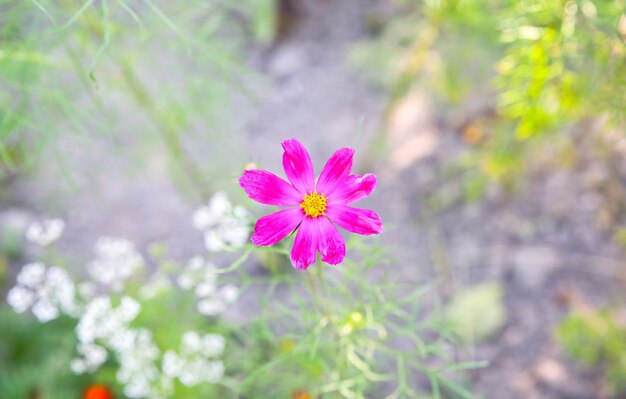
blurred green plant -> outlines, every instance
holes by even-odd
[[[503,302],[503,288],[498,282],[489,282],[474,287],[470,287],[456,293],[444,310],[445,318],[451,329],[463,342],[468,343],[485,340],[493,336],[496,332],[502,328],[506,320],[506,311]]]
[[[353,62],[391,91],[391,107],[412,90],[425,88],[436,94],[445,118],[452,121],[453,128],[462,130],[464,138],[474,148],[462,162],[465,167],[479,170],[487,179],[514,185],[516,178],[523,174],[547,145],[564,148],[579,136],[598,133],[603,130],[623,127],[626,120],[626,3],[622,0],[603,1],[581,0],[480,1],[443,0],[397,1],[402,12],[387,24],[381,35],[372,43],[364,43],[356,47],[352,55]],[[476,197],[476,188],[484,192],[485,184],[469,183],[470,197]],[[478,115],[458,115],[468,111],[465,105],[480,109]],[[591,128],[590,120],[598,121],[598,127]]]
[[[264,44],[268,44],[275,40],[277,32],[277,20],[278,14],[277,10],[278,4],[278,0],[247,0],[249,1],[239,3],[238,7],[241,12],[250,16],[250,24],[253,36],[258,41]]]
[[[4,259],[4,264],[11,260],[14,261],[18,260],[23,256],[24,250],[23,230],[21,229],[9,224],[0,226],[0,264]]]
[[[557,340],[565,349],[571,357],[586,367],[601,367],[605,373],[607,386],[615,395],[619,396],[626,393],[626,325],[619,321],[618,315],[613,311],[606,309],[602,310],[573,311],[565,317],[557,328],[556,333]]]
[[[0,398],[32,398],[51,399],[74,398],[78,397],[77,393],[87,386],[91,378],[72,374],[67,366],[73,355],[75,341],[73,330],[76,322],[66,317],[44,325],[38,322],[33,318],[26,318],[15,313],[7,305],[0,305]]]
[[[199,190],[213,177],[223,178],[224,165],[237,160],[236,151],[228,151],[228,157],[221,148],[239,149],[233,136],[221,134],[225,128],[232,129],[229,116],[231,92],[246,92],[243,82],[251,74],[240,58],[242,45],[252,37],[265,42],[271,40],[273,0],[248,0],[236,2],[186,0],[174,2],[147,0],[128,2],[124,0],[80,1],[70,0],[52,1],[46,0],[17,2],[0,0],[0,176],[6,176],[31,167],[48,151],[71,179],[71,163],[57,154],[71,146],[78,148],[90,144],[97,138],[113,144],[115,151],[129,151],[134,155],[141,155],[156,145],[169,155],[171,170],[185,188]]]
[[[432,303],[433,286],[417,286],[396,281],[383,273],[373,277],[388,260],[387,254],[368,239],[353,237],[347,245],[358,253],[356,259],[346,259],[341,267],[325,268],[320,261],[304,273],[291,271],[264,277],[253,277],[242,273],[240,278],[244,285],[259,285],[263,287],[258,317],[237,329],[236,339],[248,350],[240,355],[246,357],[232,363],[246,365],[238,372],[243,376],[238,393],[248,398],[287,397],[301,391],[308,392],[311,398],[402,398],[427,397],[428,386],[432,391],[432,398],[472,398],[471,389],[463,374],[463,370],[482,367],[486,364],[480,361],[458,362],[449,355],[456,344],[454,329],[440,319],[436,304]],[[287,259],[291,243],[283,242],[279,246],[264,248]]]

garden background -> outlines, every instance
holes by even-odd
[[[626,1],[538,0],[512,1],[442,0],[246,0],[242,1],[74,0],[0,0],[0,399],[95,398],[622,398],[626,393],[626,111]],[[386,227],[383,234],[363,237],[342,231],[349,251],[345,263],[335,266],[319,263],[302,272],[290,266],[291,236],[275,247],[255,248],[248,239],[255,221],[271,210],[248,199],[236,180],[245,169],[267,169],[283,177],[281,141],[294,137],[307,146],[318,174],[331,153],[342,147],[355,148],[354,174],[376,173],[379,186],[357,206],[377,211]]]

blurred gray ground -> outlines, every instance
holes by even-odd
[[[504,283],[508,323],[493,340],[473,347],[474,357],[491,361],[487,368],[471,373],[478,393],[487,398],[586,398],[603,396],[597,389],[597,374],[575,368],[552,341],[553,328],[565,311],[555,298],[564,292],[581,297],[594,304],[603,304],[623,288],[624,276],[620,270],[622,255],[593,224],[599,201],[580,184],[579,172],[558,172],[535,178],[518,198],[507,200],[492,194],[479,203],[465,204],[458,182],[445,177],[444,170],[464,146],[457,134],[440,127],[430,109],[428,98],[419,94],[408,99],[385,118],[386,95],[364,82],[346,62],[347,53],[355,42],[367,38],[366,21],[370,12],[384,8],[384,1],[309,0],[301,2],[293,32],[270,49],[251,49],[249,64],[267,78],[267,82],[255,85],[257,101],[236,100],[238,125],[244,132],[241,166],[248,160],[267,170],[280,171],[281,140],[296,136],[309,148],[318,172],[333,151],[342,146],[356,147],[356,172],[372,171],[379,176],[379,187],[372,197],[358,205],[379,211],[387,229],[380,240],[393,248],[396,261],[389,273],[405,281],[423,282],[444,275],[443,294],[448,294],[465,285],[494,280]],[[174,257],[182,259],[202,251],[201,235],[191,227],[191,213],[200,201],[185,199],[171,180],[159,154],[149,158],[140,171],[130,172],[132,162],[108,147],[91,149],[86,145],[62,155],[72,171],[74,190],[59,169],[44,165],[39,172],[13,183],[13,209],[23,210],[29,218],[34,213],[65,218],[68,226],[60,247],[78,259],[86,260],[97,237],[104,235],[125,236],[141,246],[157,240],[168,243]],[[136,115],[121,115],[116,130],[132,136]],[[237,171],[229,171],[225,183],[235,187]],[[434,198],[447,206],[433,207],[426,199]]]

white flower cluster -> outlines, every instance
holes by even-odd
[[[87,305],[84,312],[80,318],[76,328],[76,333],[78,338],[81,343],[92,344],[99,340],[108,343],[119,343],[125,337],[118,335],[123,333],[127,328],[128,324],[137,317],[141,309],[140,304],[130,297],[123,297],[120,302],[119,306],[113,307],[110,298],[105,296],[101,296],[94,299]]]
[[[73,372],[77,374],[81,374],[87,372],[93,373],[108,359],[108,351],[103,347],[93,343],[84,343],[80,342],[77,347],[78,358],[71,360],[70,367]]]
[[[218,289],[217,284],[217,275],[215,266],[211,263],[200,257],[194,257],[188,263],[178,279],[178,283],[180,287],[186,290],[194,290],[195,294],[198,299],[196,307],[199,313],[208,316],[216,316],[225,311],[228,305],[236,301],[239,295],[239,289],[232,284],[228,284]]]
[[[130,297],[123,297],[117,307],[113,306],[109,297],[97,297],[88,304],[76,327],[76,334],[79,340],[78,351],[80,357],[72,361],[71,368],[77,374],[96,371],[107,359],[109,351],[115,354],[120,366],[116,376],[118,381],[124,385],[124,394],[130,398],[154,398],[161,397],[162,376],[157,364],[161,353],[153,341],[151,332],[145,329],[137,329],[129,328],[129,324],[137,317],[141,309],[140,304]]]
[[[46,322],[58,318],[61,313],[77,316],[79,310],[76,302],[75,285],[65,270],[55,267],[47,267],[41,263],[30,263],[23,267],[17,277],[16,285],[8,292],[7,301],[16,313],[23,313],[30,309],[40,322]]]
[[[144,261],[142,256],[135,248],[134,244],[126,239],[107,237],[101,237],[96,243],[94,250],[97,258],[88,263],[87,268],[90,275],[95,281],[111,287],[115,291],[120,292],[127,280],[144,267]]]
[[[124,385],[124,394],[130,398],[157,398],[164,397],[171,391],[172,387],[171,381],[163,376],[157,364],[161,354],[159,349],[155,344],[150,331],[146,329],[130,329],[121,334],[120,342],[113,342],[113,349],[121,366],[116,375],[117,381]]]
[[[92,372],[98,369],[107,359],[107,352],[105,348],[99,345],[100,342],[109,348],[112,343],[120,342],[124,338],[119,336],[127,330],[127,325],[138,315],[140,308],[139,304],[129,297],[122,298],[120,305],[114,309],[108,297],[96,297],[86,307],[84,312],[80,318],[76,328],[76,334],[79,341],[78,352],[80,357],[72,361],[71,368],[76,373]]]
[[[212,197],[207,205],[201,207],[194,212],[193,219],[193,223],[196,228],[204,233],[204,241],[206,249],[211,252],[217,252],[228,246],[241,246],[245,244],[250,234],[250,230],[248,221],[249,213],[243,206],[232,206],[225,192],[219,192],[212,196]]]
[[[28,226],[25,235],[27,240],[42,246],[48,246],[58,239],[61,235],[65,226],[65,222],[60,219],[49,219],[39,222],[34,222]]]
[[[192,331],[185,333],[178,351],[169,350],[163,353],[156,344],[149,329],[131,326],[141,312],[141,305],[134,298],[114,293],[124,290],[127,281],[145,266],[145,261],[131,241],[118,238],[103,237],[98,240],[94,249],[97,257],[86,265],[91,279],[75,284],[66,271],[57,267],[48,267],[41,263],[31,263],[24,266],[17,276],[16,284],[8,293],[7,302],[20,314],[29,310],[43,323],[65,314],[78,319],[75,331],[78,342],[76,349],[77,356],[69,364],[75,374],[94,373],[112,356],[120,364],[115,378],[124,388],[124,395],[129,398],[158,399],[172,397],[176,380],[187,386],[216,382],[224,375],[224,365],[220,359],[225,347],[224,337],[214,334],[201,335]],[[241,246],[248,237],[247,211],[240,207],[233,207],[224,194],[216,194],[207,206],[198,210],[194,216],[194,224],[204,232],[207,248],[213,251],[229,246]],[[197,309],[202,315],[215,316],[225,311],[227,306],[237,299],[240,290],[233,285],[218,286],[218,269],[203,258],[197,257],[190,260],[177,280],[179,286],[194,293],[198,300]],[[51,220],[29,226],[26,238],[43,246],[48,245],[58,238],[63,230],[65,224],[59,220]],[[172,288],[169,276],[164,273],[156,273],[137,291],[138,297],[147,302]],[[113,292],[112,296],[98,296],[98,284],[105,285]]]
[[[108,352],[114,353],[120,365],[116,375],[117,381],[124,385],[124,394],[130,398],[148,398],[155,399],[169,397],[173,389],[173,380],[177,379],[188,387],[203,383],[215,383],[223,376],[224,368],[222,361],[217,358],[223,354],[225,340],[221,335],[209,334],[202,336],[195,332],[185,332],[179,352],[169,350],[162,356],[149,330],[141,328],[129,328],[130,324],[138,315],[142,307],[130,297],[123,297],[119,305],[115,308],[108,297],[97,297],[89,303],[78,323],[76,333],[79,340],[78,351],[80,357],[72,361],[71,366],[73,371],[78,374],[95,371],[106,361]]]
[[[224,373],[224,366],[221,360],[215,358],[222,355],[225,345],[225,341],[223,336],[215,334],[208,334],[201,336],[196,332],[189,330],[183,337],[179,353],[172,351],[167,351],[163,358],[163,372],[168,376],[172,378],[177,378],[183,385],[192,386],[205,382],[214,383],[220,380]]]

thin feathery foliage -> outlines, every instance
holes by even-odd
[[[79,2],[70,0],[56,1],[39,0],[19,2],[3,1],[0,8],[0,171],[5,176],[30,168],[40,161],[48,163],[51,152],[71,185],[73,176],[71,158],[57,156],[71,143],[84,144],[104,140],[112,151],[124,151],[142,157],[153,147],[164,148],[170,159],[171,170],[187,190],[207,183],[207,176],[222,176],[215,170],[233,160],[215,149],[219,146],[232,145],[235,139],[219,134],[228,123],[227,112],[233,92],[246,94],[245,79],[253,76],[240,59],[240,47],[255,38],[249,27],[259,17],[255,13],[267,1],[253,8],[246,8],[246,2],[234,5],[218,1],[189,1],[177,2],[108,0]],[[118,122],[123,115],[134,121],[132,140],[128,138],[129,128]],[[191,141],[208,143],[204,147],[190,146]],[[211,152],[213,163],[205,162],[207,150]]]

